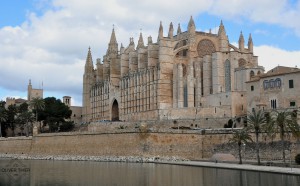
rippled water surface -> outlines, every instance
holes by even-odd
[[[0,186],[17,185],[36,185],[40,186],[47,185],[58,185],[67,186],[80,185],[91,186],[95,185],[114,186],[170,186],[183,186],[187,185],[208,186],[300,186],[300,176],[296,176],[259,172],[222,169],[198,167],[170,165],[145,163],[130,163],[108,162],[69,161],[35,160],[14,160],[2,159],[0,162]]]

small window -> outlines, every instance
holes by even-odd
[[[254,71],[251,71],[250,74],[250,79],[255,75]]]
[[[290,102],[290,107],[295,107],[296,105],[295,101],[291,101],[293,102]]]
[[[252,84],[251,89],[251,91],[254,91],[254,86]]]
[[[289,80],[289,88],[294,88],[294,85],[293,80]]]

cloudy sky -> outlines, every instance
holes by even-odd
[[[113,24],[116,32],[117,41],[125,46],[129,44],[129,37],[134,37],[136,42],[141,30],[145,41],[150,34],[156,40],[160,21],[163,22],[165,35],[167,35],[168,26],[171,21],[175,26],[180,22],[182,30],[186,30],[188,19],[193,15],[197,30],[206,31],[210,29],[215,33],[222,19],[231,43],[237,43],[241,30],[247,40],[250,32],[254,42],[254,52],[259,58],[259,64],[264,66],[267,71],[278,65],[300,67],[300,0],[233,0],[229,1],[219,0],[93,0],[84,1],[80,0],[1,0],[0,11],[0,97],[3,101],[7,97],[19,97],[26,98],[28,82],[31,78],[34,89],[44,87],[44,97],[53,96],[59,98],[65,95],[72,96],[73,105],[81,105],[82,79],[84,65],[89,45],[91,48],[94,62],[105,54]]]

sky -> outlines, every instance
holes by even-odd
[[[300,0],[233,0],[229,1],[221,0],[126,0],[90,0],[86,1],[78,0],[1,0],[0,7],[0,100],[4,100],[8,97],[27,98],[27,86],[30,78],[34,88],[44,88],[44,97],[53,96],[60,99],[64,96],[72,96],[72,105],[80,106],[82,102],[82,81],[84,66],[88,49],[91,48],[94,64],[97,58],[103,58],[109,41],[112,29],[114,26],[119,47],[122,42],[125,47],[129,44],[129,38],[133,37],[136,44],[141,31],[145,42],[150,34],[156,42],[160,20],[164,28],[164,33],[166,37],[170,21],[175,26],[174,30],[178,30],[176,24],[180,23],[182,31],[187,30],[187,25],[191,15],[193,16],[197,31],[206,31],[210,29],[217,33],[220,22],[222,20],[231,44],[237,45],[241,30],[245,38],[246,43],[251,32],[254,44],[254,55],[258,56],[259,65],[264,66],[266,71],[278,66],[300,67]]]

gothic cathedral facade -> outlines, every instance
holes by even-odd
[[[264,68],[258,65],[258,58],[253,53],[253,42],[250,34],[246,48],[243,33],[240,34],[238,47],[230,44],[222,20],[217,34],[197,31],[192,16],[189,21],[187,31],[182,32],[179,24],[175,36],[172,22],[170,24],[167,38],[163,34],[163,26],[160,24],[157,42],[153,42],[150,36],[146,47],[141,33],[136,48],[132,37],[130,43],[126,48],[121,45],[119,50],[114,28],[112,32],[106,55],[103,56],[103,61],[97,59],[96,68],[94,68],[91,51],[89,48],[83,78],[83,106],[82,110],[83,122],[89,122],[103,120],[137,121],[148,120],[155,120],[206,119],[220,119],[244,116],[247,112],[246,82],[253,76],[264,72]]]

